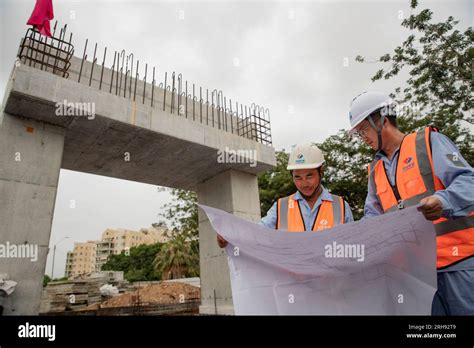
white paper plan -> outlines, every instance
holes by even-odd
[[[214,229],[230,243],[226,248],[228,258],[235,315],[430,315],[433,296],[437,287],[436,264],[436,244],[434,226],[414,207],[318,232],[288,232],[275,230],[250,222],[218,209],[199,205],[206,213]]]

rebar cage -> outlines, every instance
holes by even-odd
[[[79,72],[70,75],[71,60],[74,53],[74,47],[72,43],[72,33],[69,34],[69,41],[65,40],[67,24],[56,34],[57,20],[50,38],[41,35],[36,29],[30,28],[22,39],[18,53],[18,58],[22,64],[26,64],[52,73],[68,79],[77,77],[77,81],[118,96],[155,107],[161,103],[163,111],[168,110],[171,114],[175,114],[255,141],[267,145],[272,145],[270,117],[270,110],[253,103],[250,107],[227,98],[220,89],[209,90],[184,80],[182,74],[164,72],[164,80],[157,85],[156,77],[157,69],[153,67],[150,82],[148,64],[145,64],[143,77],[140,77],[139,60],[134,61],[134,53],[126,54],[125,50],[114,52],[110,78],[105,82],[104,75],[108,47],[104,47],[102,63],[98,65],[97,50],[98,46],[95,42],[92,60],[88,61],[88,38],[85,42]],[[163,99],[158,101],[157,97],[156,88],[162,89]],[[83,69],[85,64],[91,64],[91,69]],[[137,96],[137,86],[140,86],[138,92]]]

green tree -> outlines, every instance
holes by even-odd
[[[157,272],[153,265],[153,261],[163,246],[163,242],[150,245],[141,245],[131,248],[128,255],[124,252],[118,255],[111,255],[106,263],[102,266],[102,270],[123,271],[125,279],[131,282],[138,281],[144,281],[161,280],[161,273]]]
[[[194,191],[190,191],[181,189],[171,189],[170,192],[173,197],[171,203],[165,204],[163,207],[166,211],[160,215],[166,220],[152,224],[154,227],[167,225],[165,221],[170,223],[171,231],[174,233],[178,232],[184,234],[189,238],[194,238],[198,237],[198,216],[197,195]]]
[[[196,247],[196,240],[190,240],[185,233],[176,232],[171,234],[171,239],[165,243],[161,249],[156,255],[153,264],[156,270],[162,275],[162,279],[174,279],[186,277],[193,277],[199,275],[199,254]]]
[[[395,48],[392,54],[384,54],[377,60],[385,64],[390,64],[388,68],[378,70],[372,78],[372,81],[395,78],[404,69],[408,69],[409,77],[404,88],[398,87],[391,95],[399,104],[399,126],[402,131],[408,133],[432,124],[455,142],[463,155],[470,164],[474,163],[473,137],[466,125],[474,123],[472,114],[474,98],[472,97],[473,85],[472,75],[474,70],[473,60],[474,56],[473,40],[474,36],[471,26],[462,32],[455,27],[460,23],[450,15],[444,22],[432,23],[433,12],[427,8],[415,13],[418,1],[411,0],[412,15],[402,21],[402,26],[410,30],[411,34],[401,45]],[[360,62],[366,61],[363,57],[357,55],[356,60]]]
[[[124,275],[130,268],[130,264],[131,261],[129,255],[126,255],[124,251],[120,254],[114,255],[110,255],[107,261],[101,268],[102,271],[124,271]]]
[[[323,183],[330,192],[341,196],[347,201],[351,208],[355,220],[360,219],[363,215],[363,210],[367,193],[367,166],[373,159],[374,153],[370,148],[353,137],[348,135],[347,131],[341,130],[335,135],[333,135],[317,146],[323,151],[326,160],[323,178]]]
[[[153,224],[154,227],[166,225],[165,220],[170,224],[170,231],[167,235],[169,239],[155,256],[153,264],[155,271],[161,274],[164,279],[174,279],[178,278],[199,276],[199,239],[197,193],[191,191],[180,189],[171,189],[172,202],[164,205],[165,212],[160,215],[165,219]]]

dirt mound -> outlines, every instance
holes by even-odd
[[[166,283],[161,283],[142,287],[135,291],[112,297],[112,298],[100,304],[100,308],[119,307],[123,307],[137,305],[162,304],[175,304],[182,303],[194,300],[199,300],[200,296],[200,288],[188,284],[176,282]],[[97,309],[97,305],[95,308],[86,308],[89,309]]]

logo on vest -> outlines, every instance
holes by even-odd
[[[415,163],[412,157],[408,156],[410,157],[404,158],[406,159],[402,162],[405,164],[402,170],[404,172],[410,169],[414,168]]]
[[[294,207],[294,200],[290,199],[288,201],[288,207],[289,209],[293,209]]]
[[[329,221],[325,219],[321,219],[319,223],[317,228],[318,232],[320,230],[322,230],[330,228],[328,225]]]

